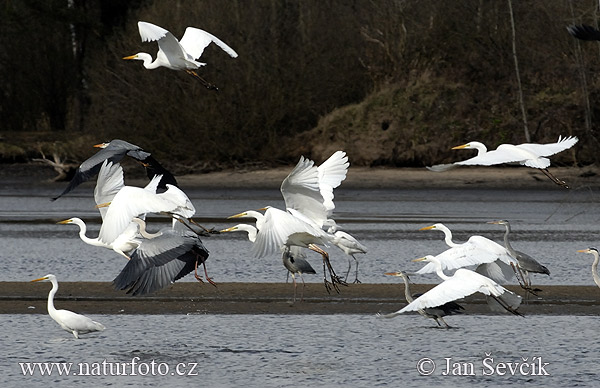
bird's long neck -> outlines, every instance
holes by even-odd
[[[131,220],[134,222],[139,226],[139,232],[141,236],[147,239],[151,239],[159,236],[163,233],[157,232],[159,233],[148,233],[146,229],[146,225],[145,221],[139,218],[135,217]]]
[[[54,278],[52,281],[52,288],[49,293],[48,296],[47,306],[49,314],[52,315],[56,312],[53,301],[55,295],[58,290],[58,283]]]
[[[85,224],[82,220],[78,219],[74,223],[80,227],[79,235],[82,241],[90,245],[99,246],[106,246],[97,239],[90,238],[86,236],[87,228],[86,224]]]
[[[478,150],[477,156],[483,155],[483,154],[487,153],[487,147],[482,143],[477,142],[473,142],[472,141],[471,146]]]
[[[138,53],[137,56],[143,60],[143,66],[147,69],[156,69],[156,68],[160,67],[160,65],[157,60],[153,60],[151,55],[147,53]]]
[[[441,279],[446,280],[450,279],[450,277],[446,275],[443,271],[442,267],[441,262],[436,260],[435,262],[434,260],[435,265],[436,273]]]
[[[512,257],[516,258],[516,252],[511,245],[509,241],[508,237],[511,231],[510,225],[508,224],[504,224],[506,229],[504,236],[504,239],[505,247]]]
[[[600,287],[600,275],[599,277],[597,268],[600,260],[599,252],[593,251],[592,252],[594,256],[594,261],[592,265],[592,272],[595,283]]]
[[[405,291],[404,289],[405,295],[405,297],[408,303],[410,303],[414,300],[411,294],[410,287],[408,279],[404,276],[402,276],[405,286]]]
[[[444,234],[445,238],[444,239],[446,244],[451,247],[455,247],[459,245],[459,244],[453,242],[452,239],[453,238],[452,233],[448,228],[439,228]]]

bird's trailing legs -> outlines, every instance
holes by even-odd
[[[219,89],[215,85],[211,84],[198,75],[196,71],[187,69],[186,72],[191,75],[193,76],[202,83],[202,85],[206,87],[207,89],[212,90],[218,91]]]
[[[309,244],[308,248],[322,255],[323,259],[324,281],[325,287],[328,293],[329,293],[332,287],[333,287],[338,294],[340,292],[338,284],[347,285],[347,283],[340,278],[340,277],[336,275],[334,270],[330,262],[328,253],[316,245],[314,244]],[[331,282],[328,281],[326,275],[326,266],[331,278]]]
[[[494,299],[505,309],[509,312],[515,315],[517,315],[523,317],[525,316],[516,310],[507,304],[501,297],[497,297],[492,295],[489,295]]]
[[[202,283],[203,283],[203,279],[198,275],[197,270],[199,261],[201,261],[204,268],[204,272],[206,277],[206,280],[212,285],[216,287],[217,287],[217,284],[211,279],[207,273],[207,271],[205,263],[205,259],[201,257],[198,255],[196,255],[197,257],[195,264],[194,275],[197,280]]]
[[[560,180],[553,175],[546,169],[540,169],[545,175],[555,183],[567,189],[569,189],[569,186],[564,181]]]

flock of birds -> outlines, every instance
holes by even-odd
[[[321,256],[323,268],[323,281],[327,291],[340,291],[339,285],[346,285],[352,262],[356,263],[355,282],[359,283],[357,254],[366,254],[368,249],[349,233],[342,231],[332,217],[334,209],[334,190],[345,180],[349,166],[348,155],[338,150],[320,165],[301,156],[296,166],[283,181],[280,188],[285,204],[285,210],[269,206],[255,210],[248,210],[228,217],[255,219],[254,224],[240,224],[218,231],[205,228],[193,220],[195,209],[189,198],[178,186],[176,178],[147,151],[126,141],[115,139],[110,142],[96,145],[100,150],[81,164],[66,188],[55,200],[70,192],[82,183],[97,175],[94,199],[103,221],[97,237],[87,237],[85,222],[78,218],[70,218],[58,223],[78,225],[80,238],[84,243],[112,250],[128,261],[113,281],[114,288],[135,295],[143,295],[160,290],[192,272],[198,281],[204,281],[197,268],[202,264],[206,281],[215,284],[207,274],[206,265],[209,253],[200,238],[215,233],[246,232],[256,259],[281,254],[283,264],[293,278],[295,303],[297,292],[296,274],[300,276],[304,285],[303,274],[316,272],[307,260],[307,252],[315,252]],[[517,310],[523,298],[501,286],[513,275],[528,293],[539,291],[531,286],[530,273],[550,274],[549,270],[527,254],[514,250],[509,242],[510,224],[504,220],[490,222],[505,226],[504,246],[481,236],[473,236],[465,243],[453,243],[451,230],[439,223],[421,229],[442,231],[449,249],[435,256],[428,255],[413,261],[427,263],[416,274],[435,273],[444,281],[422,295],[411,295],[408,273],[391,271],[385,275],[403,277],[408,305],[393,313],[380,317],[393,317],[413,310],[449,328],[443,316],[463,312],[456,300],[478,292],[485,294],[491,309],[521,315]],[[213,42],[234,58],[238,54],[216,37],[200,29],[188,27],[180,42],[167,30],[147,22],[138,22],[141,41],[158,41],[159,50],[154,61],[149,54],[139,53],[123,59],[142,59],[147,70],[161,67],[188,72],[210,89],[217,89],[202,78],[194,71],[205,64],[197,61],[206,46]],[[470,142],[453,149],[477,149],[476,157],[454,163],[427,167],[433,171],[440,172],[462,165],[491,165],[515,163],[540,170],[558,185],[568,188],[567,184],[553,176],[547,169],[551,163],[548,157],[575,146],[577,137],[559,138],[556,143],[539,144],[501,145],[491,152],[480,142]],[[57,276],[50,274],[32,281],[49,281],[53,285],[48,297],[48,314],[63,328],[79,339],[79,334],[104,330],[104,325],[67,310],[56,310],[52,301],[58,289]],[[125,186],[120,161],[127,156],[144,165],[150,181],[145,187]],[[334,245],[348,256],[349,267],[344,278],[336,274],[326,249]],[[153,233],[147,230],[147,214],[161,214],[170,217],[170,226]],[[593,254],[595,258],[592,268],[595,282],[600,288],[600,278],[597,272],[599,254],[596,248],[578,251]],[[600,41],[600,31],[594,36],[587,27],[581,29],[568,29],[573,35],[587,33]],[[444,270],[454,270],[452,276],[445,275]],[[476,266],[474,271],[465,267]]]

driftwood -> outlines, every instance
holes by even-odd
[[[52,160],[47,158],[40,146],[38,149],[42,157],[43,158],[33,158],[32,161],[36,162],[40,162],[49,165],[56,171],[58,175],[51,180],[53,181],[65,181],[70,179],[78,167],[78,164],[66,162],[55,150],[52,154]]]

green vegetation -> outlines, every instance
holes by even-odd
[[[526,142],[513,57],[513,39],[508,1],[465,0],[460,2],[425,0],[342,1],[198,0],[139,0],[126,2],[91,0],[62,1],[58,0],[2,2],[0,51],[0,161],[24,161],[54,153],[67,160],[79,161],[94,152],[90,145],[120,137],[152,151],[177,173],[259,163],[271,164],[295,162],[301,153],[320,161],[337,148],[347,150],[354,165],[420,166],[457,159],[450,147],[475,139],[494,147],[502,142],[519,143]],[[582,141],[572,150],[552,159],[559,164],[596,163],[598,146],[596,101],[600,91],[600,51],[597,43],[577,41],[566,32],[567,24],[596,24],[597,1],[513,1],[516,49],[528,130],[532,142],[554,142],[559,136],[578,135]],[[138,19],[164,26],[180,38],[187,26],[201,27],[222,39],[240,54],[234,60],[215,47],[207,47],[202,59],[208,65],[199,71],[203,77],[220,88],[219,92],[209,91],[186,74],[163,69],[148,71],[138,62],[123,61],[121,57],[143,51],[156,55],[156,43],[142,43],[137,30]]]

